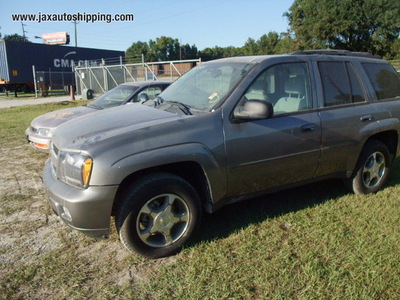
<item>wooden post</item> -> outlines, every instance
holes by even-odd
[[[70,85],[70,91],[71,101],[75,100],[74,90],[74,86],[72,85]]]

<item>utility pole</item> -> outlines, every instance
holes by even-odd
[[[181,39],[179,39],[179,59],[182,60],[182,52]]]
[[[77,47],[77,24],[78,22],[76,21],[71,22],[74,24],[74,29],[75,43],[75,47]]]
[[[26,40],[26,35],[27,31],[23,28],[28,25],[24,24],[21,20],[21,24],[23,33],[23,36]]]

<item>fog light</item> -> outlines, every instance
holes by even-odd
[[[66,220],[71,222],[72,220],[71,214],[70,214],[69,210],[65,207],[63,207],[63,213],[61,215],[62,218]]]

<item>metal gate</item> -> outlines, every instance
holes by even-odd
[[[201,63],[201,59],[193,59],[191,60],[168,61],[160,62],[155,62],[112,65],[88,66],[79,66],[74,68],[75,74],[76,90],[78,94],[82,94],[82,90],[89,89],[96,93],[102,94],[122,83],[137,81],[155,81],[160,80],[173,81],[188,71],[194,66]]]
[[[34,81],[36,98],[37,97],[61,95],[69,94],[69,88],[74,85],[74,72],[67,72],[45,71],[34,71]]]

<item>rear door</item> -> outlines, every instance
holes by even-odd
[[[387,113],[381,107],[374,105],[367,101],[369,96],[368,89],[361,80],[360,72],[361,64],[348,61],[344,60],[316,60],[314,63],[317,70],[317,81],[320,81],[318,93],[318,98],[321,109],[322,138],[321,161],[315,176],[335,175],[343,177],[346,171],[352,171],[354,167],[365,141],[371,133],[368,129],[375,122],[387,117]]]

